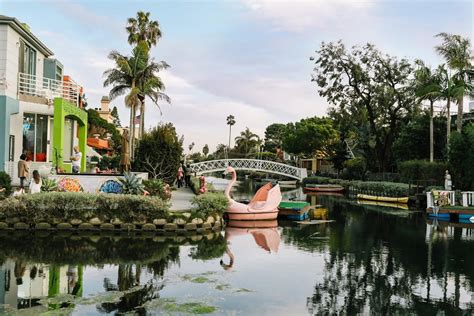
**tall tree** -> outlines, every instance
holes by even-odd
[[[229,139],[228,148],[230,151],[231,135],[231,130],[232,126],[236,123],[235,118],[233,115],[228,115],[226,119],[227,121],[227,125],[229,125]]]
[[[247,127],[245,130],[240,133],[240,136],[235,137],[236,147],[241,149],[246,154],[248,154],[250,149],[255,149],[258,143],[259,138],[258,135],[250,131],[251,130]]]
[[[394,165],[392,154],[392,146],[395,139],[403,122],[412,115],[415,109],[415,97],[410,84],[410,78],[413,68],[407,59],[401,59],[383,54],[372,45],[368,44],[361,48],[356,46],[349,52],[340,40],[340,42],[322,43],[320,49],[316,51],[316,57],[311,57],[315,64],[312,80],[317,84],[319,95],[327,99],[335,111],[347,112],[354,119],[351,123],[363,126],[367,124],[369,134],[367,139],[373,139],[373,143],[368,145],[374,152],[374,157],[370,157],[377,163],[379,171],[386,171],[391,169]]]
[[[157,63],[152,59],[149,58],[147,44],[141,41],[132,51],[132,56],[127,56],[123,55],[116,51],[112,51],[108,57],[115,62],[115,67],[107,70],[104,73],[105,78],[104,87],[113,86],[109,93],[110,100],[127,93],[125,100],[126,106],[130,108],[130,152],[133,159],[135,144],[135,123],[136,111],[142,104],[140,95],[146,95],[156,103],[161,99],[169,100],[169,98],[159,91],[162,86],[161,80],[156,74],[158,71],[167,67],[165,63]]]
[[[148,50],[148,58],[151,47],[156,45],[162,34],[160,28],[158,21],[151,20],[149,12],[138,11],[136,17],[127,19],[127,25],[126,30],[128,34],[128,42],[132,45],[137,45],[140,43],[145,43]],[[159,100],[163,100],[169,103],[170,101],[169,97],[161,92],[165,87],[161,80],[156,74],[154,74],[155,80],[149,81],[141,82],[139,98],[141,102],[140,107],[139,139],[144,133],[145,111],[145,97],[148,95],[157,106]],[[170,67],[167,63],[162,61],[160,69],[152,68],[147,71],[157,72],[162,69]]]
[[[206,158],[209,153],[209,147],[206,143],[202,150],[203,153]]]
[[[119,118],[118,110],[116,106],[114,106],[111,112],[111,116],[113,117],[113,124],[117,127],[121,127],[120,116]]]
[[[430,105],[429,111],[430,117],[430,126],[429,130],[430,136],[430,145],[429,152],[430,162],[434,162],[434,126],[433,122],[434,112],[434,103],[439,100],[442,95],[441,90],[441,75],[439,72],[433,71],[420,60],[415,61],[417,68],[415,72],[414,85],[415,93],[420,103],[426,100],[429,101]]]
[[[435,48],[438,53],[446,60],[448,67],[454,71],[453,77],[458,82],[458,86],[463,91],[457,96],[458,109],[456,124],[458,133],[462,131],[464,96],[472,92],[473,88],[470,83],[472,79],[471,78],[474,72],[473,66],[471,62],[472,54],[470,40],[461,36],[447,33],[440,33],[436,36],[442,39],[443,43]]]
[[[334,143],[339,140],[338,132],[333,128],[332,121],[328,118],[311,117],[313,118],[302,119],[298,122],[288,124],[283,138],[283,148],[287,151],[296,155],[313,156],[315,155],[317,151],[322,151],[326,152],[329,145]]]
[[[285,124],[275,123],[268,126],[267,127],[265,131],[265,136],[264,141],[265,151],[271,152],[275,152],[277,147],[282,145],[282,141],[286,126]]]

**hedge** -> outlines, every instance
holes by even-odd
[[[448,170],[448,164],[444,162],[431,162],[423,160],[409,160],[407,161],[401,162],[398,164],[398,168],[400,175],[401,181],[410,182],[415,180],[428,181],[434,182],[441,185],[444,181],[445,171]]]
[[[7,219],[17,217],[22,221],[28,223],[36,223],[52,219],[67,222],[73,219],[77,219],[86,221],[96,217],[105,222],[109,222],[114,219],[118,219],[125,222],[141,221],[145,219],[166,218],[168,215],[168,204],[159,198],[133,195],[107,194],[73,193],[65,192],[48,192],[50,193],[26,194],[15,197],[10,197],[0,201],[0,219],[6,218]]]
[[[303,179],[303,185],[312,184],[335,184],[340,185],[344,187],[346,191],[354,193],[362,193],[381,196],[399,197],[408,195],[410,186],[405,183],[400,183],[376,181],[353,181],[338,179],[334,179],[326,177],[320,177],[315,176]]]

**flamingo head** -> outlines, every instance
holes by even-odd
[[[225,175],[231,173],[235,173],[235,169],[233,167],[229,166],[228,166],[224,172]]]

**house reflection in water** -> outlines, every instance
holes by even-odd
[[[82,293],[82,266],[65,266],[61,267],[46,265],[41,265],[27,264],[21,260],[17,261],[8,259],[0,267],[0,314],[2,314],[7,310],[33,308],[36,312],[47,311],[48,307],[40,304],[40,300],[49,297],[59,294],[72,294],[80,296]]]

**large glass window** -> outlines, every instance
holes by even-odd
[[[23,148],[22,152],[27,155],[27,160],[34,161],[35,143],[35,134],[36,118],[35,114],[25,113],[23,119]]]
[[[35,157],[35,161],[46,162],[47,156],[48,133],[48,115],[37,115],[36,126],[36,138]]]
[[[49,117],[45,115],[25,113],[23,119],[23,148],[22,152],[27,155],[27,159],[31,161],[46,162],[47,160],[48,136],[48,123]]]

